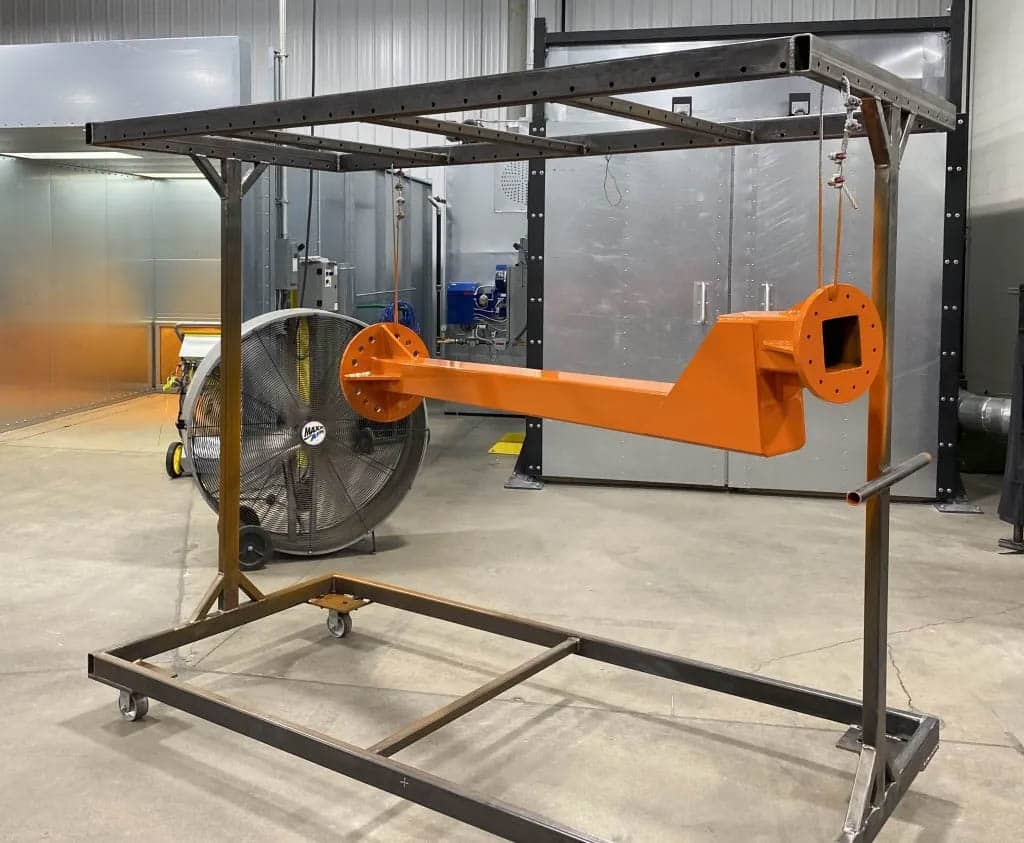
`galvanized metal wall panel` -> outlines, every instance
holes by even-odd
[[[320,174],[318,204],[316,178],[314,182],[314,199],[308,253],[332,258],[351,265],[356,311],[353,315],[365,321],[375,321],[381,309],[391,298],[393,288],[392,175],[374,172],[347,174]],[[432,250],[433,211],[426,198],[431,192],[429,186],[413,179],[406,179],[406,218],[402,224],[400,251],[400,297],[413,305],[428,337],[434,329],[431,319],[433,297]],[[289,226],[293,236],[301,242],[305,237],[309,178],[303,172],[290,184]]]
[[[546,172],[546,216],[544,365],[550,369],[674,382],[719,314],[728,310],[732,152],[728,149],[702,150],[548,161]],[[725,485],[726,459],[722,451],[551,421],[544,423],[543,464],[546,476],[621,481]],[[548,121],[548,136],[581,133],[612,122],[607,118]],[[697,284],[708,285],[704,325],[694,293]]]
[[[316,92],[321,93],[339,92],[502,72],[508,65],[508,3],[504,0],[322,0],[318,3]],[[290,0],[288,8],[288,60],[287,91],[289,96],[309,95],[311,82],[311,52],[312,0]],[[362,125],[322,128],[325,135],[392,145],[437,143],[437,137],[379,126]],[[465,118],[501,119],[505,114],[502,109],[463,112]]]
[[[1024,5],[1017,0],[986,0],[975,4],[975,46],[970,125],[971,135],[968,270],[965,335],[965,359],[968,388],[978,393],[1011,394],[1015,375],[1015,347],[1017,327],[1017,297],[1009,292],[1024,282],[1024,171],[1020,168],[1021,140],[1024,129],[1024,97],[1020,97],[1018,81],[1024,71],[1024,56],[1020,35],[1024,28]]]
[[[248,42],[252,50],[254,73],[254,100],[271,98],[270,52],[277,32],[277,0],[117,0],[70,2],[66,0],[4,0],[0,5],[0,43],[16,44],[194,36],[239,35]]]
[[[97,403],[145,389],[149,384],[150,324],[153,303],[152,228],[153,184],[132,177],[0,157],[0,302],[0,346],[4,353],[4,366],[0,368],[0,428]]]

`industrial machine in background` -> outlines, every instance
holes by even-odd
[[[497,358],[497,352],[508,352],[521,344],[526,331],[526,237],[513,245],[519,256],[514,265],[496,264],[493,281],[485,282],[469,280],[452,281],[447,284],[445,297],[446,319],[437,339],[438,345],[444,357],[459,359],[461,355],[451,352],[450,346],[488,346],[492,360]]]
[[[286,239],[288,246],[275,250],[279,256],[275,274],[275,298],[276,310],[291,307],[304,307],[319,308],[335,313],[353,315],[355,311],[354,282],[355,265],[337,261],[323,256],[303,254],[305,246]]]

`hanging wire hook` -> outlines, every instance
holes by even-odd
[[[838,165],[836,171],[829,179],[827,184],[837,190],[837,209],[836,236],[833,275],[833,288],[839,284],[842,235],[843,203],[844,195],[848,198],[854,209],[859,209],[848,185],[844,170],[849,154],[848,150],[851,133],[860,129],[860,124],[856,118],[860,113],[861,99],[853,95],[849,78],[844,75],[842,81],[842,91],[846,115],[841,143],[839,151],[830,153],[829,158]]]
[[[823,167],[824,125],[823,104],[825,87],[822,83],[819,94],[819,139],[818,162],[818,185],[817,198],[818,202],[817,233],[817,284],[820,289],[824,284],[823,247],[824,203],[824,178]]]

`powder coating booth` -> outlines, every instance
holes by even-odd
[[[915,131],[950,131],[957,125],[954,105],[809,34],[419,85],[93,124],[87,127],[89,143],[190,155],[222,198],[222,394],[219,571],[189,623],[89,656],[89,676],[121,690],[120,709],[130,720],[145,714],[147,696],[510,840],[594,840],[597,838],[391,759],[390,756],[569,654],[752,700],[848,726],[839,745],[859,755],[841,840],[872,840],[938,746],[938,719],[886,707],[889,486],[928,463],[926,454],[890,466],[893,371],[889,352],[894,338],[896,215],[901,159]],[[871,297],[863,306],[884,336],[881,371],[876,371],[868,387],[867,483],[852,494],[849,501],[866,503],[863,699],[794,685],[341,574],[324,575],[266,595],[238,569],[238,481],[241,442],[241,197],[268,164],[336,172],[530,159],[531,174],[543,173],[545,158],[611,156],[643,151],[753,145],[818,138],[818,116],[715,122],[645,107],[643,118],[656,128],[557,137],[510,134],[423,115],[534,103],[536,125],[546,103],[570,101],[575,106],[637,117],[636,107],[618,94],[799,76],[840,89],[847,80],[853,94],[862,98],[862,121],[874,162]],[[239,705],[186,684],[145,661],[153,655],[227,631],[307,601],[330,611],[334,629],[346,633],[351,611],[375,602],[538,645],[545,649],[536,657],[364,749]],[[328,123],[368,121],[463,137],[471,142],[403,151],[310,136],[281,130]],[[388,372],[366,382],[397,401],[428,393],[403,391]],[[846,115],[825,115],[822,129],[826,139],[841,136]],[[758,351],[760,361],[742,374],[762,377],[764,352],[781,352],[785,343]],[[802,391],[788,394],[786,413],[799,412],[802,433]],[[794,312],[749,314],[753,322]],[[847,361],[851,369],[863,368],[861,358]],[[545,373],[543,379],[557,383],[560,373]],[[242,162],[254,163],[243,180]],[[469,383],[447,374],[451,383]]]

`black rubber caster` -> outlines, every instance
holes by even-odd
[[[165,455],[165,469],[168,475],[172,479],[177,479],[184,475],[183,458],[183,445],[180,441],[172,443],[168,448]]]
[[[352,623],[351,614],[347,612],[341,612],[331,609],[328,613],[326,624],[331,635],[339,639],[344,638],[350,634],[352,629]]]
[[[126,720],[133,722],[141,720],[147,715],[149,708],[149,702],[148,697],[135,692],[121,691],[119,695],[118,706],[120,714]]]
[[[270,535],[261,526],[249,524],[241,527],[239,534],[239,563],[242,570],[249,571],[260,569],[272,558],[273,550]]]

